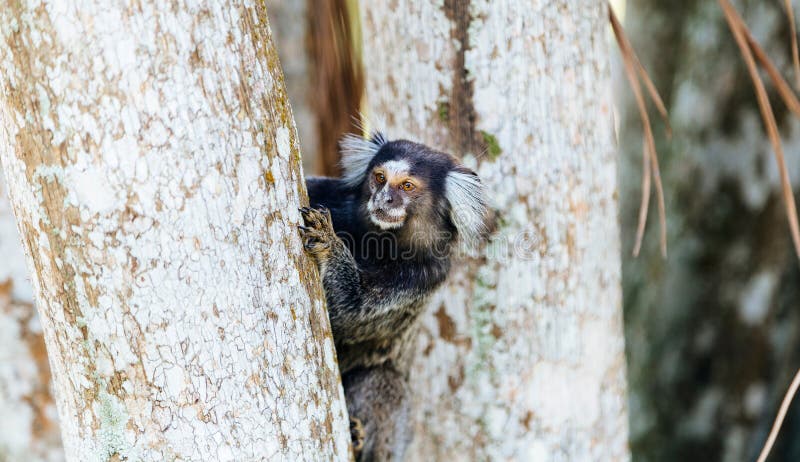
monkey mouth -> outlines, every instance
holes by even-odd
[[[386,209],[377,208],[371,211],[370,216],[371,221],[382,229],[395,229],[401,227],[404,223],[406,216],[405,210],[393,209],[386,210]]]

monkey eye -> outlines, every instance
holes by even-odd
[[[377,183],[382,184],[386,182],[386,179],[383,173],[378,172],[376,173],[375,174],[375,179]]]
[[[415,187],[412,182],[407,181],[401,184],[401,189],[405,191],[411,191],[415,189]]]

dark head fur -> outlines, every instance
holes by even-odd
[[[432,149],[424,145],[405,140],[390,141],[381,133],[374,133],[369,140],[351,135],[342,140],[342,157],[343,181],[361,195],[362,201],[361,213],[364,220],[376,230],[392,230],[400,240],[417,247],[448,245],[457,238],[461,244],[473,248],[485,235],[489,212],[485,188],[475,173],[462,165],[455,157]],[[378,190],[388,189],[388,185],[377,184],[373,176],[376,172],[381,176],[386,170],[399,169],[416,183],[420,183],[420,191],[402,195],[409,203],[400,213],[404,219],[394,225],[375,218],[373,199]]]

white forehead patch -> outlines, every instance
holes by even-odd
[[[394,176],[407,175],[410,170],[410,166],[408,162],[404,160],[391,160],[379,165],[385,169],[387,176]]]

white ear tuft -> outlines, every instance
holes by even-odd
[[[463,167],[458,167],[448,173],[445,182],[445,195],[451,206],[451,218],[457,230],[460,242],[468,248],[476,248],[487,232],[488,210],[488,197],[484,186],[476,174],[470,170]]]
[[[343,137],[340,142],[342,175],[342,179],[348,186],[353,187],[357,186],[364,178],[366,174],[366,170],[371,160],[384,144],[388,142],[384,134],[380,132],[373,132],[369,139],[353,134],[348,134]]]

